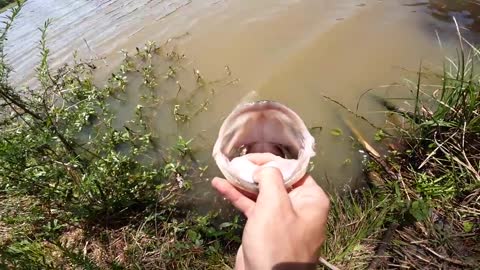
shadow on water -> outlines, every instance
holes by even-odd
[[[473,0],[464,0],[460,1],[456,0],[431,0],[427,3],[429,8],[432,16],[440,20],[448,22],[452,22],[452,17],[454,17],[458,20],[461,25],[470,30],[476,32],[480,32],[480,2]]]

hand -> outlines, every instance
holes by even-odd
[[[302,184],[288,193],[283,184],[283,178],[279,170],[275,168],[267,167],[256,172],[254,178],[259,185],[259,192],[256,202],[241,193],[225,180],[215,177],[212,182],[213,187],[247,217],[247,222],[243,232],[242,243],[238,251],[236,261],[236,269],[286,269],[295,265],[306,267],[304,269],[314,269],[319,256],[318,250],[325,239],[325,230],[329,208],[329,199],[325,193],[310,176],[305,176]],[[258,166],[268,162],[268,155],[259,154],[254,158]]]

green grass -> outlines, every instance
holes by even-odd
[[[376,246],[382,231],[382,226],[386,221],[387,215],[390,211],[388,197],[382,200],[376,197],[374,193],[367,189],[361,192],[351,193],[344,195],[338,195],[332,196],[331,212],[329,216],[327,240],[322,249],[321,254],[327,261],[343,269],[364,269],[368,267],[370,258],[374,255]]]
[[[385,106],[390,123],[386,127],[388,131],[378,130],[372,139],[377,145],[370,144],[349,121],[345,119],[345,124],[371,158],[364,166],[370,189],[354,196],[334,196],[329,226],[329,238],[332,242],[327,242],[321,256],[342,269],[393,269],[475,269],[480,263],[480,78],[479,68],[480,51],[459,35],[460,47],[456,58],[445,58],[444,72],[440,74],[426,74],[421,66],[417,78],[407,81],[404,90],[411,93],[411,98],[405,100],[405,104],[414,100],[410,108],[398,107],[385,98],[373,97]],[[442,79],[438,85],[423,85],[424,75]],[[352,113],[350,109],[327,97],[331,101]],[[366,118],[356,115],[360,120]],[[385,149],[383,154],[379,149]]]
[[[480,252],[480,226],[480,144],[480,75],[477,71],[480,57],[479,51],[463,39],[459,34],[461,44],[457,59],[446,58],[444,72],[438,76],[442,80],[440,86],[423,86],[421,74],[416,81],[409,84],[414,102],[413,110],[386,106],[395,113],[394,117],[404,118],[407,122],[402,126],[396,126],[390,137],[381,141],[390,147],[390,154],[387,159],[377,158],[372,159],[378,166],[371,166],[373,172],[380,176],[371,182],[380,198],[391,196],[391,209],[387,219],[389,224],[396,223],[395,234],[388,242],[388,246],[378,259],[373,259],[375,266],[423,269],[431,267],[449,269],[473,269],[479,264]],[[384,100],[382,104],[390,104]]]

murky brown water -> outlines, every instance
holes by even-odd
[[[105,74],[115,69],[121,56],[120,49],[132,50],[150,40],[162,42],[170,37],[189,34],[176,41],[178,47],[207,78],[215,78],[224,72],[226,64],[240,81],[234,88],[218,89],[209,109],[191,124],[189,135],[199,137],[206,150],[198,154],[201,159],[208,160],[211,146],[222,120],[241,99],[271,99],[283,102],[299,113],[310,127],[316,126],[324,129],[315,133],[318,148],[314,174],[323,184],[328,179],[337,186],[355,182],[360,176],[362,154],[355,149],[339,116],[343,112],[339,107],[324,99],[322,95],[328,96],[351,108],[355,108],[360,97],[366,90],[374,88],[374,94],[383,95],[409,96],[398,88],[381,86],[401,82],[403,77],[413,77],[421,59],[424,64],[434,66],[441,63],[442,57],[448,49],[454,47],[454,28],[448,16],[457,14],[465,29],[478,30],[478,4],[474,1],[466,1],[472,6],[449,8],[454,1],[320,0],[316,1],[298,0],[279,1],[211,0],[105,0],[101,1],[75,0],[28,0],[9,37],[7,52],[16,72],[13,79],[19,84],[31,82],[39,51],[33,48],[40,38],[38,29],[47,18],[53,18],[53,23],[48,35],[54,64],[68,61],[74,49],[83,57],[106,56],[108,65]],[[383,123],[382,109],[368,98],[363,98],[358,111],[379,125]],[[374,133],[364,122],[355,121],[370,139]],[[332,136],[330,131],[336,128],[343,129],[343,136]],[[162,127],[168,129],[171,123],[162,122]],[[439,46],[437,35],[441,38],[444,49]]]

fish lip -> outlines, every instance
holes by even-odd
[[[212,152],[212,156],[215,160],[219,169],[230,183],[236,187],[249,193],[258,194],[259,191],[257,183],[252,183],[230,173],[228,167],[230,160],[225,156],[221,150],[223,140],[221,138],[228,127],[228,124],[238,116],[244,113],[272,109],[277,110],[285,114],[296,122],[300,123],[300,127],[303,138],[303,146],[299,151],[297,160],[298,162],[297,168],[295,169],[296,173],[286,181],[283,183],[288,190],[296,183],[303,178],[307,171],[309,162],[311,157],[315,156],[314,145],[315,147],[315,140],[306,127],[304,122],[297,113],[285,105],[279,102],[271,100],[259,100],[240,104],[230,113],[224,121],[219,131],[217,141],[216,141]]]
[[[279,110],[284,112],[293,113],[293,115],[297,116],[299,120],[303,122],[303,120],[296,115],[293,111],[286,106],[276,101],[270,100],[258,100],[260,101],[256,101],[244,103],[237,106],[232,112],[225,120],[225,122],[230,118],[235,115],[236,115],[251,111],[261,111],[269,109],[269,108]]]

